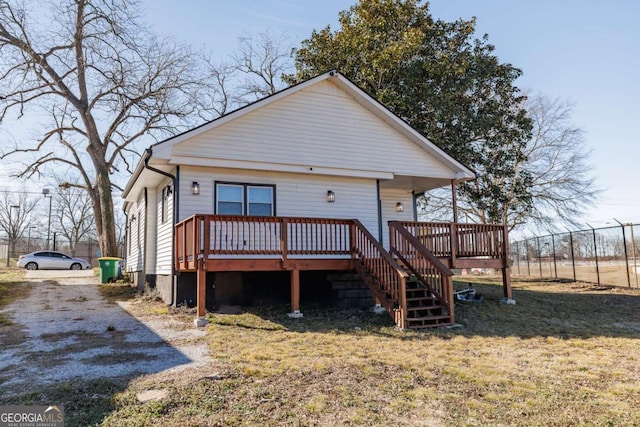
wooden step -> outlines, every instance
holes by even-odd
[[[406,300],[407,302],[418,301],[434,301],[435,299],[435,297],[407,297]]]
[[[427,306],[423,306],[407,307],[407,311],[412,311],[427,310],[444,309],[444,306],[440,305],[429,305]]]
[[[431,328],[438,327],[447,326],[452,324],[451,319],[449,315],[436,315],[432,316],[426,316],[414,318],[407,318],[407,327],[413,329]]]
[[[410,320],[424,318],[431,318],[439,316],[448,316],[448,314],[441,309],[432,309],[434,310],[419,311],[407,312],[407,319]]]
[[[407,280],[405,288],[407,306],[404,315],[406,316],[405,323],[407,329],[418,329],[433,328],[445,326],[452,324],[452,320],[446,309],[428,287],[427,287],[414,276]],[[382,304],[396,322],[400,322],[399,316],[399,301],[393,299],[390,294],[384,288],[381,283],[377,280],[363,268],[356,268],[361,275],[360,276],[372,291],[374,295]],[[345,279],[352,279],[352,277],[345,277]]]
[[[406,327],[409,329],[420,329],[439,328],[453,325],[453,323],[449,321],[446,322],[430,324],[426,324],[414,325],[410,324]]]
[[[406,289],[406,293],[408,297],[409,294],[413,295],[418,294],[422,294],[426,297],[428,297],[430,293],[430,291],[426,289],[422,288],[418,289]]]

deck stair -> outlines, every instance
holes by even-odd
[[[389,292],[388,288],[361,264],[356,264],[356,270],[362,279],[370,288],[376,298],[392,317],[399,326],[403,324],[403,329],[421,329],[448,326],[453,324],[452,316],[440,297],[430,290],[417,276],[407,273],[408,278],[405,282],[406,310],[401,309],[402,303]],[[404,319],[399,318],[404,310]]]
[[[447,308],[438,297],[430,290],[414,275],[406,282],[407,322],[406,327],[410,329],[417,329],[447,326],[453,323]]]
[[[371,290],[376,301],[384,307],[401,329],[413,329],[430,328],[451,325],[454,321],[453,303],[452,272],[402,226],[396,226],[392,235],[391,251],[387,252],[377,240],[363,227],[358,224],[354,238],[354,265],[356,270]]]

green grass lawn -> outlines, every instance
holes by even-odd
[[[421,332],[396,330],[389,317],[364,312],[303,307],[304,319],[288,319],[285,306],[251,310],[239,315],[211,315],[206,339],[215,362],[211,369],[172,376],[139,377],[123,383],[94,382],[59,385],[11,401],[38,401],[50,395],[59,398],[70,418],[68,425],[141,426],[345,426],[439,426],[479,425],[486,426],[636,426],[640,424],[640,291],[617,288],[603,288],[575,283],[514,282],[514,296],[518,305],[501,305],[501,285],[490,283],[473,285],[485,297],[483,302],[456,306],[456,319],[463,328]],[[142,403],[135,396],[144,390],[166,390],[165,398]],[[181,314],[160,314],[156,303],[148,302],[147,315],[185,316]],[[92,406],[92,395],[100,396]],[[72,408],[80,406],[75,416]]]

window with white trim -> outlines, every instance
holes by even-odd
[[[246,184],[224,183],[216,183],[216,193],[215,198],[216,214],[223,215],[240,215],[263,216],[275,216],[275,186],[269,185]]]

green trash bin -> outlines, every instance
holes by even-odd
[[[113,257],[100,257],[98,259],[100,267],[100,280],[102,284],[108,283],[116,280],[120,278],[121,274],[121,268],[120,264],[121,258]]]

